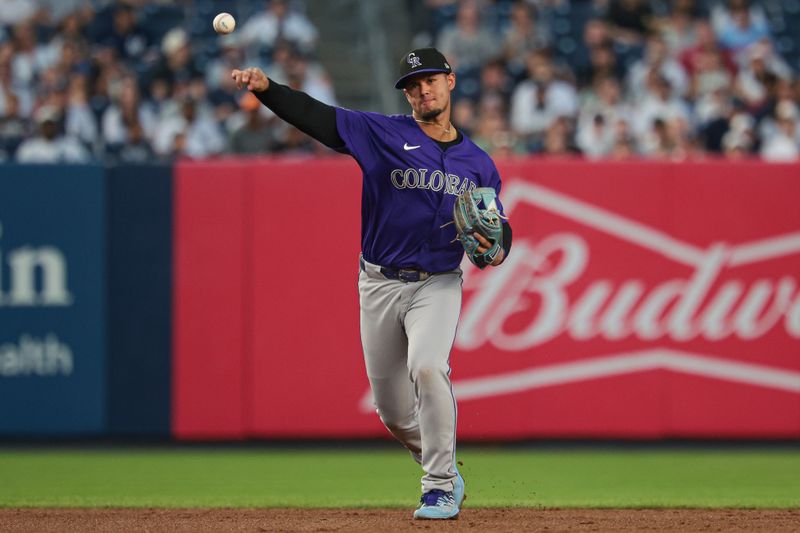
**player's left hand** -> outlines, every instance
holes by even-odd
[[[484,253],[492,247],[492,243],[482,235],[477,232],[474,232],[473,235],[478,241],[480,243],[477,249],[477,252]],[[491,264],[493,266],[497,266],[503,262],[505,253],[502,247],[500,251]]]

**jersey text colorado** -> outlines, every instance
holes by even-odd
[[[456,195],[460,195],[468,190],[471,191],[476,188],[476,184],[467,178],[463,178],[453,174],[446,174],[438,169],[430,173],[430,169],[424,168],[410,168],[406,169],[395,169],[391,171],[390,176],[393,186],[398,189],[426,189],[438,192],[443,190],[445,194]]]

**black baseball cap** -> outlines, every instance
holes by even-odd
[[[400,76],[395,85],[395,89],[402,89],[408,77],[421,73],[436,73],[440,72],[450,74],[452,70],[449,63],[441,52],[434,48],[420,48],[411,51],[403,56],[400,63],[399,72]]]

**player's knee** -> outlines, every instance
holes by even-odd
[[[379,409],[379,415],[382,422],[390,432],[396,435],[414,430],[418,424],[416,420],[411,416],[398,416],[391,413],[381,412]]]
[[[420,365],[411,365],[409,369],[412,381],[416,383],[420,386],[424,386],[430,383],[437,383],[447,379],[448,371],[448,367],[444,365],[418,364]]]

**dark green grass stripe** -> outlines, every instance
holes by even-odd
[[[140,449],[136,450],[0,451],[0,506],[200,507],[413,507],[418,499],[420,470],[402,450],[233,450]],[[800,452],[789,450],[602,450],[505,450],[474,448],[461,451],[469,506],[584,507],[648,508],[653,507],[719,507],[782,508],[800,507]]]

